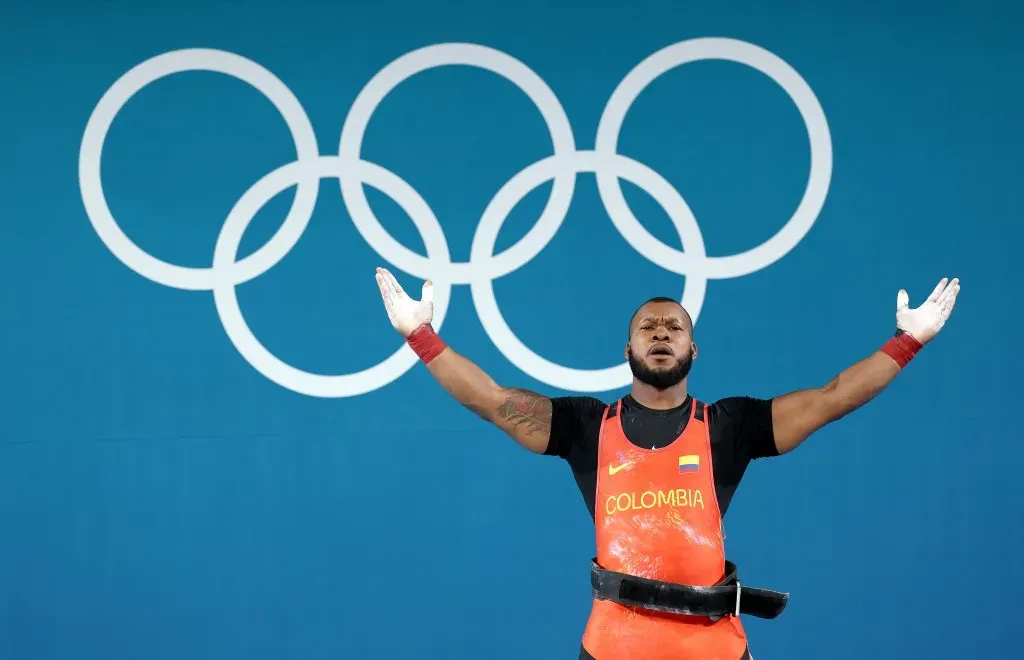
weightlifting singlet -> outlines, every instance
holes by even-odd
[[[721,518],[714,486],[710,439],[703,403],[693,399],[689,420],[680,436],[667,446],[648,450],[636,446],[625,437],[618,413],[622,402],[616,402],[607,408],[600,431],[595,512],[597,563],[607,569],[653,579],[689,585],[712,586],[725,576],[725,556]],[[628,607],[606,600],[594,600],[583,638],[583,649],[597,660],[740,660],[747,657],[745,632],[738,617],[728,616],[713,622],[705,617],[675,615]]]

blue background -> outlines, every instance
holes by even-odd
[[[783,457],[752,464],[726,520],[729,552],[748,582],[793,592],[790,606],[778,621],[745,620],[755,658],[1015,658],[1023,538],[1018,463],[1024,453],[1016,413],[1021,298],[1012,262],[1020,241],[1022,11],[1006,3],[831,3],[479,2],[344,4],[295,0],[286,2],[25,3],[0,9],[2,159],[0,163],[3,413],[0,417],[0,659],[574,658],[590,605],[587,561],[593,551],[593,526],[565,463],[528,454],[453,401],[418,366],[384,389],[350,399],[318,399],[279,387],[247,365],[221,330],[210,293],[165,288],[131,272],[97,239],[83,208],[76,172],[85,121],[106,89],[131,66],[173,48],[210,47],[240,53],[273,71],[298,96],[316,129],[321,153],[334,153],[346,111],[363,85],[387,63],[416,47],[465,40],[504,50],[537,71],[564,104],[580,148],[591,148],[603,105],[621,77],[656,49],[695,36],[728,36],[753,42],[781,56],[811,84],[829,119],[836,160],[828,200],[813,229],[787,257],[745,278],[712,281],[696,332],[701,351],[690,384],[698,397],[768,396],[820,384],[881,345],[893,330],[896,291],[905,286],[916,306],[942,276],[960,276],[963,290],[947,328],[881,397]],[[102,180],[114,216],[138,245],[169,262],[206,267],[226,213],[253,181],[294,158],[294,147],[275,108],[246,84],[216,73],[188,73],[161,80],[139,93],[118,116],[105,144]],[[803,123],[788,97],[763,74],[729,62],[701,62],[670,71],[642,93],[626,119],[619,150],[665,175],[694,209],[710,255],[727,255],[759,245],[783,225],[803,193],[809,158]],[[452,66],[419,74],[390,94],[370,121],[363,156],[405,177],[441,218],[454,260],[465,261],[480,213],[501,184],[552,149],[540,115],[513,85],[485,71]],[[591,175],[581,175],[567,222],[539,256],[495,284],[504,318],[529,347],[563,365],[597,368],[620,361],[628,315],[648,295],[680,295],[685,278],[662,271],[631,249],[608,221]],[[277,267],[238,289],[242,307],[256,335],[285,361],[313,372],[345,373],[371,366],[398,347],[371,275],[379,259],[349,222],[334,180],[324,180],[315,216],[298,245]],[[488,342],[464,285],[455,288],[442,336],[501,383],[562,394],[518,371]],[[279,225],[294,193],[287,191],[265,207],[246,235],[241,251],[251,254]],[[370,201],[390,232],[413,250],[424,250],[411,222],[385,196],[370,190]],[[549,183],[520,203],[498,240],[499,251],[525,234],[545,201]],[[679,248],[669,220],[644,193],[626,184],[627,197],[651,233]],[[416,293],[420,282],[396,273]]]

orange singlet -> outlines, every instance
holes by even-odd
[[[595,511],[597,563],[605,569],[673,583],[702,586],[716,585],[725,575],[725,559],[722,524],[714,483],[709,430],[704,413],[704,404],[694,399],[689,421],[681,435],[665,448],[645,450],[631,443],[622,431],[619,401],[607,409],[600,431]],[[747,649],[745,633],[738,616],[727,616],[713,622],[707,617],[677,615],[624,606],[611,601],[595,599],[583,638],[583,648],[597,660],[741,660]]]

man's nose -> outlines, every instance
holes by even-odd
[[[669,337],[669,333],[665,327],[660,326],[657,327],[653,336],[656,341],[668,341]]]

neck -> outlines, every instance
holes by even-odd
[[[672,387],[664,390],[659,390],[634,378],[630,394],[634,400],[647,408],[665,410],[680,406],[687,399],[687,379]]]

